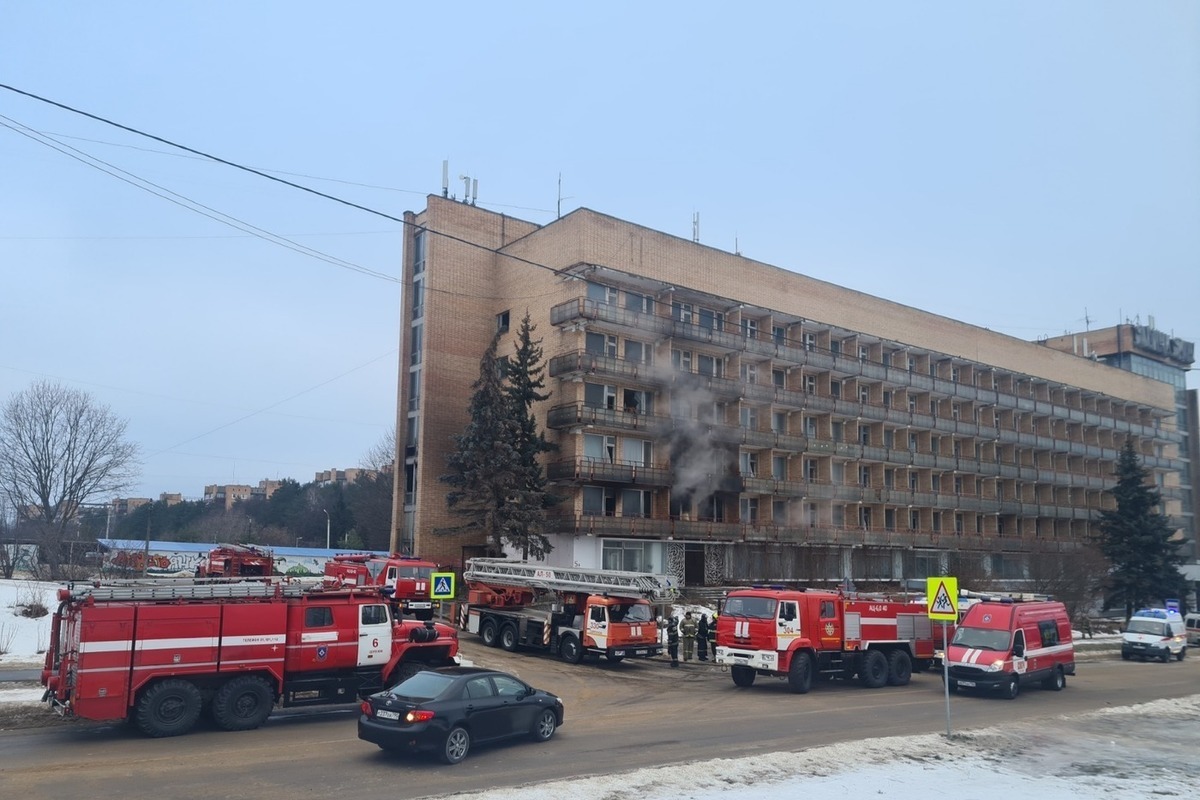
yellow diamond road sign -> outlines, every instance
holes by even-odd
[[[930,620],[957,621],[958,613],[957,605],[958,595],[957,578],[951,577],[929,577],[927,581],[927,612]]]
[[[454,599],[456,594],[455,585],[455,573],[432,573],[431,578],[431,599],[440,600]]]

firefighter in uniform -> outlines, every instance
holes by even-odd
[[[671,668],[677,668],[679,664],[679,636],[677,622],[673,615],[667,619],[667,645],[668,653],[671,659]]]
[[[707,634],[709,649],[712,658],[715,662],[716,658],[717,624],[718,614],[715,611],[709,624]]]
[[[699,661],[708,661],[708,642],[709,622],[706,614],[701,613],[697,627],[697,638],[696,642],[697,650],[697,657]]]
[[[689,661],[692,659],[696,636],[698,627],[696,621],[692,618],[692,613],[689,611],[685,613],[683,620],[679,626],[679,631],[682,638],[683,646],[683,661]]]

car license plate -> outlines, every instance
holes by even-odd
[[[634,651],[634,655],[646,655],[648,654],[648,650],[646,649],[639,649]]]
[[[976,681],[971,681],[961,680],[957,682],[959,686],[972,688],[976,687]]]
[[[381,719],[398,720],[400,719],[400,715],[398,712],[380,709],[376,711],[376,716]]]

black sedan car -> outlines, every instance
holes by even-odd
[[[389,752],[433,751],[448,764],[457,764],[466,757],[473,743],[486,743],[521,737],[541,742],[549,740],[564,721],[564,706],[557,696],[530,686],[511,675],[499,671],[470,667],[446,667],[417,673],[388,690],[374,694],[362,702],[357,735]]]

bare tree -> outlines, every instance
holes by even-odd
[[[387,433],[361,457],[361,466],[381,472],[391,468],[397,459],[396,446],[396,429],[394,425]]]
[[[85,503],[92,498],[109,496],[128,488],[138,473],[138,447],[125,440],[126,422],[84,392],[43,380],[10,397],[0,413],[0,493],[15,510],[18,520],[28,521],[36,530],[40,552],[49,569],[51,579],[59,579],[63,542]]]

